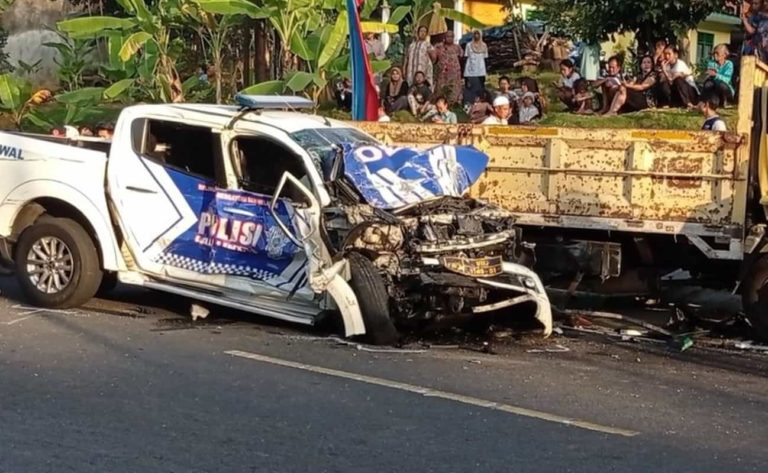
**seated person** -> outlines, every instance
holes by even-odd
[[[414,74],[414,84],[411,86],[407,100],[412,114],[417,117],[421,116],[429,111],[432,106],[429,101],[431,93],[431,85],[426,81],[426,77],[423,72],[419,71]]]
[[[387,115],[401,110],[405,110],[409,108],[408,99],[409,88],[403,77],[402,70],[398,67],[394,67],[390,70],[387,84],[383,86],[385,92],[382,96],[382,104]]]
[[[519,79],[520,87],[520,92],[518,95],[518,101],[513,102],[514,108],[519,109],[523,104],[522,97],[527,93],[531,93],[535,96],[534,105],[539,111],[539,113],[543,116],[546,105],[545,97],[541,94],[537,81],[530,77],[522,77]]]
[[[592,99],[594,98],[594,94],[589,89],[589,81],[583,78],[582,78],[574,82],[574,92],[575,92],[573,100],[577,107],[574,113],[579,114],[589,115],[594,113]]]
[[[499,88],[496,92],[495,96],[504,96],[508,98],[512,102],[517,100],[518,98],[517,94],[513,91],[511,82],[509,76],[500,76],[498,83]]]
[[[593,85],[596,88],[600,88],[602,92],[602,107],[599,113],[604,114],[608,113],[615,97],[619,92],[623,78],[621,74],[622,64],[619,56],[613,56],[607,61],[607,66],[606,74],[595,82]]]
[[[457,117],[455,113],[449,110],[448,101],[444,96],[439,96],[435,101],[435,108],[425,117],[425,121],[431,121],[432,123],[443,124],[457,124]]]
[[[528,124],[541,117],[539,109],[534,105],[535,97],[532,92],[526,92],[523,97],[521,105],[518,112],[518,124]]]
[[[631,81],[623,80],[618,94],[616,94],[609,110],[608,115],[615,115],[621,113],[629,113],[643,110],[655,107],[655,100],[653,92],[654,85],[656,84],[656,74],[654,70],[654,64],[652,56],[644,56],[641,61],[641,67],[640,74],[635,80]]]
[[[714,60],[709,61],[707,65],[707,78],[703,85],[703,89],[704,93],[714,93],[718,96],[720,105],[724,107],[727,102],[732,100],[734,95],[734,89],[732,83],[734,68],[733,63],[727,59],[729,55],[728,47],[724,44],[720,44],[714,48],[712,55]]]
[[[493,104],[493,115],[487,117],[482,123],[484,125],[508,125],[511,112],[510,100],[505,97],[499,96],[494,99]]]
[[[673,46],[668,46],[665,50],[662,71],[659,77],[655,95],[657,104],[661,106],[672,106],[694,108],[694,103],[698,103],[699,93],[690,68],[683,60],[679,59],[679,51],[677,47]]]
[[[469,110],[468,113],[470,117],[470,122],[474,124],[481,124],[485,121],[487,117],[493,114],[494,109],[491,105],[490,97],[488,92],[483,90],[476,98],[474,103]]]
[[[582,78],[575,70],[573,62],[569,59],[564,59],[560,64],[561,78],[559,82],[553,84],[555,88],[559,99],[567,106],[570,111],[576,111],[580,105],[573,100],[575,95],[574,86],[575,82]]]

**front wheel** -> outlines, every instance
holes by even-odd
[[[754,329],[756,338],[764,341],[768,341],[768,256],[762,256],[751,268],[748,275],[743,284],[742,297],[743,309]]]
[[[27,297],[34,305],[47,308],[65,309],[82,305],[95,295],[102,281],[102,274],[97,250],[93,241],[86,231],[76,222],[70,219],[43,217],[21,234],[15,252],[16,274],[22,290]]]
[[[390,345],[396,343],[399,339],[399,335],[390,317],[389,304],[389,296],[383,279],[372,262],[360,254],[355,252],[348,254],[351,276],[349,283],[357,298],[361,311],[366,331],[363,339],[367,342],[377,345]]]

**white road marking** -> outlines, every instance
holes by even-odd
[[[418,394],[428,397],[434,397],[531,418],[613,435],[628,437],[638,436],[640,432],[602,425],[582,420],[565,417],[549,413],[458,394],[410,384],[312,365],[236,350],[229,350],[224,353],[233,356],[271,364],[366,383]]]
[[[4,325],[13,325],[15,324],[31,318],[34,317],[40,313],[38,312],[42,312],[42,310],[38,311],[28,312],[29,315],[27,315],[18,319],[12,320],[8,322],[5,322]]]
[[[65,310],[47,309],[24,306],[24,305],[17,304],[11,307],[13,309],[25,311],[18,314],[23,317],[6,322],[1,323],[8,326],[16,324],[41,314],[49,314],[72,315],[76,316],[79,314],[77,311]]]

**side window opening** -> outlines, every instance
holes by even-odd
[[[217,178],[217,161],[221,156],[220,143],[220,136],[212,132],[210,128],[188,125],[174,122],[149,119],[136,122],[133,127],[134,139],[133,143],[141,155],[159,163],[182,172],[213,180]]]
[[[232,153],[235,158],[241,189],[269,196],[274,196],[281,178],[286,171],[291,173],[305,185],[308,189],[312,189],[311,181],[303,161],[298,155],[284,145],[274,140],[262,137],[239,137],[234,140],[232,147]],[[286,185],[282,196],[298,203],[309,204],[304,195],[292,186]]]

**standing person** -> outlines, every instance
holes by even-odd
[[[401,110],[405,110],[409,108],[408,99],[409,88],[408,83],[404,80],[402,72],[399,67],[393,67],[389,73],[389,78],[388,82],[384,88],[384,93],[382,97],[382,103],[385,110],[388,114]]]
[[[630,81],[622,80],[619,91],[615,96],[609,110],[608,115],[615,115],[621,113],[629,113],[643,110],[655,107],[655,102],[653,90],[657,81],[654,59],[650,56],[646,56],[641,59],[640,74],[634,81]]]
[[[372,33],[367,33],[365,37],[365,43],[368,55],[373,55],[374,59],[379,60],[385,60],[386,54],[383,43],[382,43],[378,34]]]
[[[702,130],[707,131],[719,131],[723,132],[728,130],[725,121],[721,119],[717,111],[719,104],[719,98],[715,95],[705,95],[700,104],[699,103],[699,108],[705,118],[705,122],[703,123]]]
[[[734,65],[728,58],[729,54],[728,47],[724,44],[720,44],[715,47],[713,51],[713,60],[709,61],[707,65],[707,78],[703,85],[703,92],[709,94],[713,93],[717,95],[719,99],[720,106],[724,106],[729,101],[733,99],[734,93],[734,89],[732,83],[732,79],[734,71]]]
[[[509,101],[506,97],[501,96],[494,98],[493,105],[493,115],[487,117],[482,123],[484,125],[508,125],[511,110]]]
[[[602,114],[606,114],[610,111],[610,107],[615,97],[619,92],[623,78],[621,75],[622,64],[618,56],[612,56],[607,63],[607,71],[606,75],[594,83],[594,87],[600,87],[602,91],[602,108],[600,112]]]
[[[466,45],[465,51],[466,63],[464,73],[467,85],[467,93],[464,100],[471,104],[479,94],[485,89],[486,69],[486,60],[488,56],[488,48],[482,37],[482,33],[478,30],[474,30],[472,41]]]
[[[571,111],[578,109],[578,105],[574,100],[575,95],[574,86],[575,82],[582,78],[576,71],[573,63],[570,59],[566,59],[560,62],[561,77],[559,82],[554,84],[556,88],[558,97]]]
[[[741,18],[745,31],[745,39],[742,48],[742,55],[755,55],[762,59],[766,56],[760,53],[764,50],[761,29],[761,23],[765,23],[766,17],[764,12],[765,2],[762,0],[752,0],[751,2],[744,1],[742,7]]]
[[[592,44],[582,43],[580,68],[579,68],[581,76],[589,82],[593,82],[597,80],[600,72],[600,55],[601,49],[599,44]]]
[[[673,46],[669,46],[665,49],[662,73],[660,79],[660,84],[657,90],[657,102],[664,104],[669,104],[680,107],[694,108],[694,104],[698,102],[699,91],[695,83],[691,69],[683,60],[679,59],[679,51],[677,47]]]
[[[462,57],[462,52],[461,47],[454,42],[454,34],[451,30],[445,33],[443,42],[435,47],[436,65],[437,69],[435,73],[435,93],[444,94],[450,105],[461,102],[462,88],[462,84],[460,58]]]
[[[422,72],[429,84],[433,84],[433,62],[435,58],[435,54],[434,49],[429,41],[428,34],[428,30],[426,26],[420,26],[417,30],[417,38],[408,47],[405,57],[405,63],[404,67],[405,79],[408,84],[413,84],[416,76],[417,72]]]
[[[233,75],[235,90],[238,91],[242,90],[245,86],[244,79],[244,63],[242,59],[238,58],[235,64],[234,73]]]

